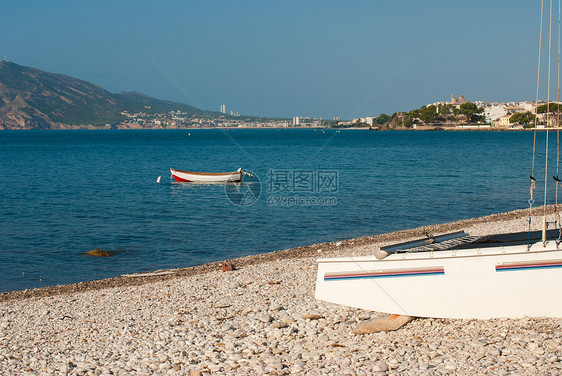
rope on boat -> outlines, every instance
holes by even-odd
[[[530,194],[530,199],[528,200],[529,204],[529,208],[528,229],[528,249],[530,249],[530,234],[531,230],[532,214],[532,208],[534,201],[534,192],[536,180],[531,174],[530,179],[531,179]]]
[[[536,184],[536,179],[532,176],[530,176],[531,181],[530,192],[530,197],[529,202],[531,206],[534,202],[534,192]]]

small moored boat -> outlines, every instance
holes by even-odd
[[[233,172],[219,173],[197,172],[177,170],[170,168],[171,174],[174,179],[178,182],[193,182],[214,183],[237,182],[241,182],[244,175],[254,176],[249,173],[244,171],[240,168],[236,171]]]

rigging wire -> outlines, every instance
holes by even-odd
[[[549,24],[548,59],[547,86],[547,95],[546,122],[545,126],[546,130],[545,143],[546,144],[545,151],[545,170],[544,193],[543,213],[542,234],[543,247],[546,246],[546,231],[547,223],[546,219],[547,209],[547,198],[548,176],[548,166],[549,144],[549,133],[550,111],[550,97],[551,75],[551,62],[552,40],[552,10],[553,0],[550,0]]]
[[[541,0],[540,22],[539,33],[538,63],[537,74],[536,94],[535,107],[534,129],[533,136],[533,141],[532,162],[530,178],[531,180],[529,206],[529,220],[528,218],[529,234],[531,230],[532,213],[532,209],[534,201],[534,193],[536,179],[534,178],[536,146],[537,130],[538,106],[539,98],[539,88],[540,78],[541,64],[542,44],[543,22],[544,4],[544,0]],[[529,243],[530,245],[530,238]]]
[[[551,71],[551,61],[552,39],[552,8],[553,0],[550,0],[549,28],[549,50],[548,61],[547,84],[547,100],[546,123],[546,134],[545,163],[545,171],[544,194],[544,216],[546,216],[547,194],[548,172],[548,166],[549,144],[549,133],[550,111]]]
[[[558,212],[558,187],[560,184],[559,176],[560,166],[560,0],[558,0],[558,84],[556,102],[556,180],[556,186],[554,198],[555,231],[558,232],[556,238],[558,242],[560,233],[560,220]]]

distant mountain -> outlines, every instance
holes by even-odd
[[[101,87],[85,81],[60,74],[49,73],[33,68],[22,66],[5,60],[0,63],[0,129],[56,129],[79,128],[101,128],[109,124],[115,126],[124,120],[123,111],[153,113],[168,112],[174,110],[179,110],[192,116],[197,115],[214,116],[210,113],[185,104],[159,100],[137,92],[129,92],[117,94],[109,92]]]

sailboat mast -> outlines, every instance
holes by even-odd
[[[549,37],[548,60],[547,83],[547,100],[546,123],[546,137],[545,144],[546,142],[545,153],[545,170],[544,193],[543,219],[542,224],[542,236],[543,246],[547,245],[546,244],[546,231],[547,223],[546,219],[547,201],[548,173],[549,138],[550,107],[550,96],[551,74],[551,62],[552,40],[552,12],[553,0],[550,0],[549,21]]]
[[[529,205],[528,232],[530,237],[532,219],[532,210],[534,202],[534,191],[536,186],[535,169],[536,143],[537,136],[538,116],[539,91],[540,85],[541,62],[542,50],[543,17],[544,15],[544,0],[541,0],[540,15],[539,37],[538,50],[537,82],[536,87],[536,96],[534,110],[534,123],[533,138],[532,157],[532,161],[530,177],[531,181],[530,188],[530,197],[528,201]],[[530,239],[529,237],[528,242],[530,248]]]
[[[560,184],[559,172],[560,170],[560,20],[561,16],[560,9],[560,0],[558,0],[558,76],[557,74],[558,81],[558,85],[556,93],[556,175],[554,179],[556,183],[554,199],[555,229],[556,240],[558,241],[558,238],[560,230],[560,221],[558,217],[558,187]]]

